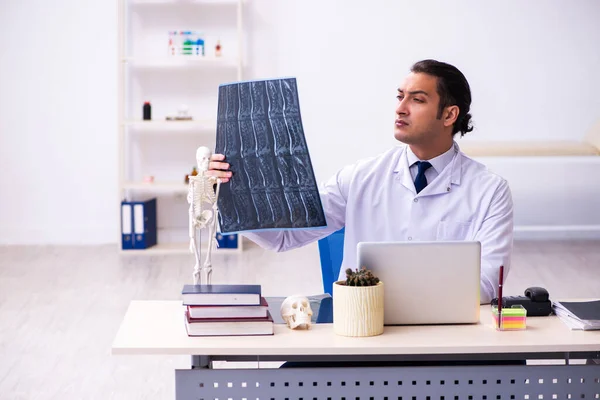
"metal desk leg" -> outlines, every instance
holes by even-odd
[[[191,357],[191,369],[212,369],[212,361],[210,356],[206,356],[194,355],[192,356]]]

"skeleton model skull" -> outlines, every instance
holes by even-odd
[[[212,249],[217,247],[216,237],[215,239],[217,224],[217,201],[221,180],[216,178],[206,175],[212,153],[210,149],[206,147],[199,147],[196,153],[196,157],[198,169],[198,175],[194,176],[189,176],[189,183],[187,199],[189,205],[189,226],[190,250],[195,256],[195,264],[193,274],[194,284],[202,283],[206,284],[210,284],[212,271],[211,256]],[[208,228],[208,243],[206,259],[201,267],[200,236],[200,231],[204,228]],[[216,191],[212,188],[214,184],[217,184]]]
[[[290,296],[285,299],[281,307],[281,313],[282,317],[290,329],[310,329],[311,325],[311,318],[313,314],[309,301],[306,297],[300,296]]]

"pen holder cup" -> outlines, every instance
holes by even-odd
[[[492,306],[492,313],[495,326],[497,330],[505,331],[524,330],[526,329],[526,320],[527,310],[521,305],[514,305],[509,308],[502,308],[501,312],[500,321],[500,325],[498,322],[499,317],[498,314],[498,310],[497,306]]]

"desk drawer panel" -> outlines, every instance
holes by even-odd
[[[329,368],[231,369],[200,369],[176,371],[176,400],[253,400],[257,399],[264,400],[367,400],[376,399],[399,400],[493,400],[600,399],[600,365],[554,365],[534,366],[516,365],[488,366],[347,367]]]

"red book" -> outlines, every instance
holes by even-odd
[[[230,318],[196,319],[190,318],[187,310],[185,313],[185,323],[188,336],[235,336],[258,335],[273,335],[274,331],[272,316],[267,311],[267,317],[263,318]]]
[[[235,306],[213,305],[188,305],[187,309],[189,316],[193,319],[216,318],[267,318],[268,305],[265,298],[261,297],[261,304],[257,306]]]

